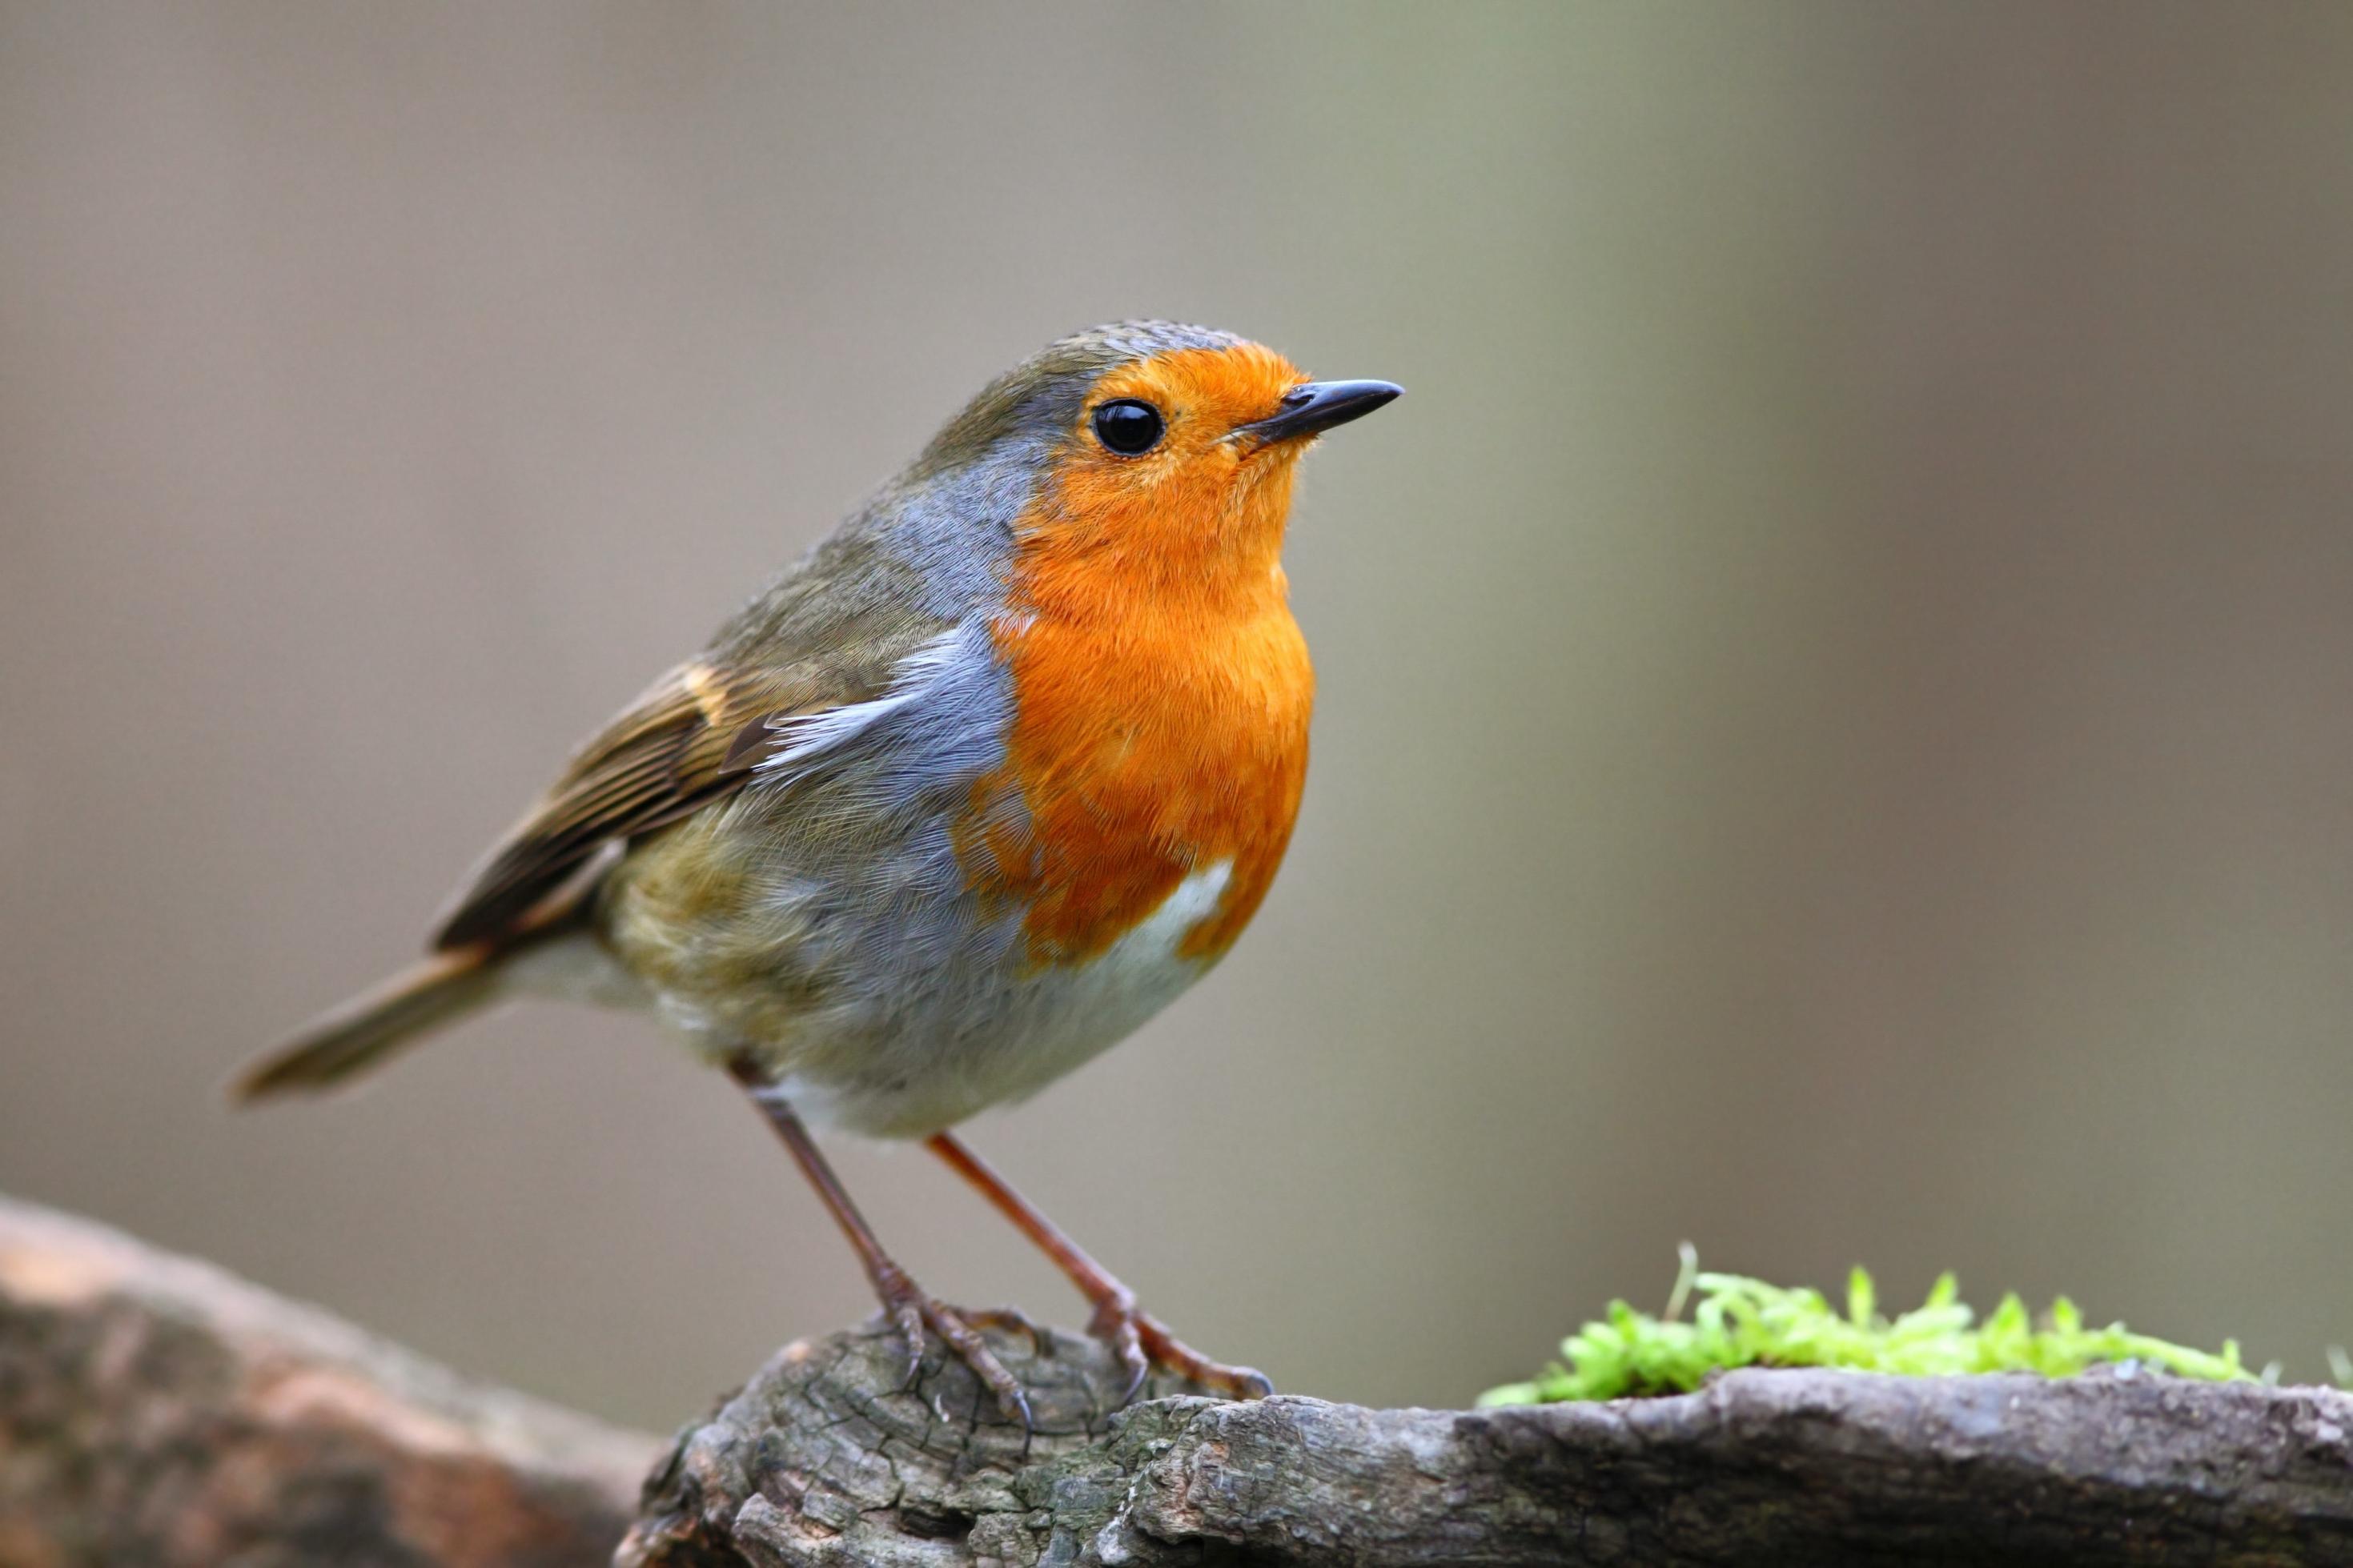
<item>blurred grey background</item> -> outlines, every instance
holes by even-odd
[[[1707,1264],[1834,1287],[1859,1259],[1900,1300],[1949,1266],[1983,1306],[2007,1287],[2320,1376],[2324,1345],[2353,1335],[2353,7],[2072,4],[1305,7],[7,5],[0,26],[0,1184],[207,1256],[477,1371],[649,1426],[688,1416],[781,1342],[865,1313],[860,1275],[756,1116],[636,1020],[545,1008],[475,1025],[339,1102],[232,1115],[218,1089],[245,1055],[410,956],[439,901],[579,740],[902,460],[987,377],[1066,330],[1129,314],[1194,318],[1263,338],[1318,374],[1395,377],[1412,395],[1311,460],[1289,561],[1324,682],[1304,823],[1272,900],[1224,968],[1130,1044],[972,1137],[1189,1337],[1301,1391],[1374,1402],[1455,1403],[1533,1367],[1614,1293],[1658,1302],[1686,1237]],[[845,1175],[917,1276],[947,1297],[1076,1321],[1080,1304],[973,1196],[921,1153],[846,1146]]]

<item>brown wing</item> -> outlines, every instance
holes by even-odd
[[[493,853],[433,938],[436,952],[503,943],[517,935],[535,912],[605,848],[675,820],[744,784],[773,737],[772,721],[857,697],[851,694],[814,692],[809,682],[770,671],[745,673],[698,660],[670,673],[578,752],[548,795]]]

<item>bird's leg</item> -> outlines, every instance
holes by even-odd
[[[1133,1291],[1106,1270],[958,1139],[944,1131],[928,1139],[926,1146],[979,1190],[1008,1219],[1046,1254],[1096,1309],[1089,1331],[1110,1344],[1131,1376],[1123,1402],[1134,1398],[1152,1367],[1157,1366],[1238,1398],[1259,1398],[1273,1393],[1271,1383],[1254,1369],[1228,1366],[1210,1360],[1176,1338],[1163,1323],[1137,1307]]]
[[[929,1296],[889,1257],[794,1110],[759,1065],[745,1056],[729,1061],[730,1074],[742,1085],[778,1134],[860,1258],[881,1306],[892,1317],[909,1350],[908,1384],[913,1385],[921,1364],[926,1325],[979,1378],[1007,1418],[1030,1428],[1030,1410],[1020,1384],[989,1349],[965,1315]]]

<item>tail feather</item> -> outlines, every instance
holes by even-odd
[[[489,951],[478,948],[436,956],[312,1022],[296,1037],[251,1064],[232,1085],[233,1099],[248,1101],[291,1092],[322,1090],[375,1065],[396,1049],[419,1039],[491,1000],[500,989],[499,965]]]

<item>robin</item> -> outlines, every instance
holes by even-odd
[[[1313,672],[1279,560],[1298,458],[1320,433],[1382,407],[1402,390],[1384,381],[1312,382],[1269,348],[1199,326],[1134,321],[1064,338],[987,386],[894,479],[581,749],[548,794],[493,851],[441,924],[426,962],[321,1019],[247,1071],[236,1091],[248,1100],[336,1085],[459,1016],[511,996],[548,995],[647,1010],[748,1090],[856,1249],[916,1369],[927,1326],[1025,1424],[1024,1393],[977,1331],[987,1320],[935,1300],[891,1259],[812,1140],[807,1123],[925,1142],[1047,1253],[1088,1299],[1135,1393],[1154,1365],[1243,1397],[1271,1391],[1264,1377],[1192,1351],[948,1130],[985,1108],[1027,1096],[1127,1035],[1205,973],[1229,947],[1262,900],[1290,837],[1306,767]]]

